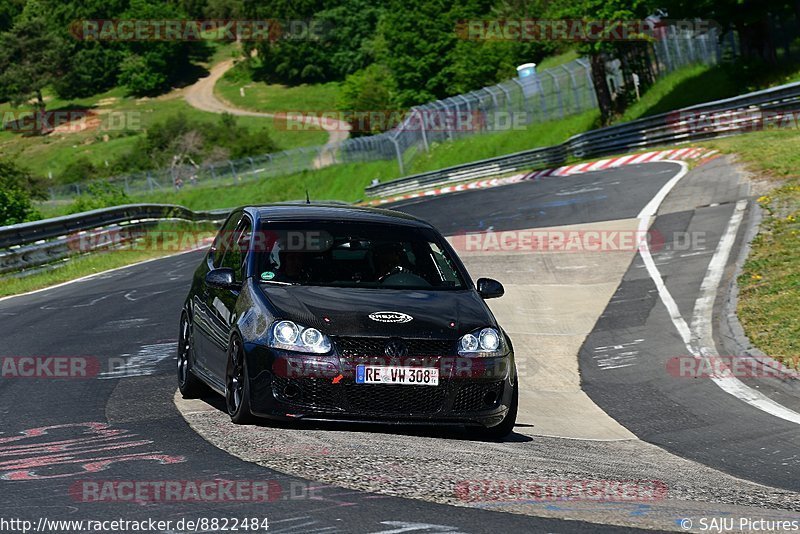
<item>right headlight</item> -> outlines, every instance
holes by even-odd
[[[493,357],[502,356],[505,351],[504,343],[500,332],[493,328],[484,328],[477,332],[466,334],[459,339],[458,353],[462,356],[485,357]]]

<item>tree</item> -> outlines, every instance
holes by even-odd
[[[718,23],[726,30],[735,29],[738,34],[742,56],[749,60],[754,60],[773,65],[777,63],[777,57],[771,21],[771,16],[792,24],[793,17],[795,28],[800,18],[800,1],[786,2],[771,0],[667,0],[662,7],[666,8],[671,18],[693,18],[698,17]]]
[[[263,5],[254,3],[245,5],[246,16],[278,20],[277,38],[255,44],[260,61],[255,73],[258,78],[279,83],[296,84],[343,80],[347,75],[367,66],[374,60],[372,41],[379,18],[384,11],[383,3],[370,0],[342,0],[325,5],[317,0],[305,0],[292,2],[274,1]],[[295,21],[296,27],[279,27],[287,21]]]
[[[622,111],[627,103],[633,98],[632,65],[636,64],[642,69],[638,73],[645,86],[653,77],[643,70],[648,69],[646,57],[648,50],[646,41],[598,40],[583,41],[578,48],[579,52],[589,56],[591,66],[593,82],[603,123],[608,124],[614,115]],[[585,20],[589,18],[600,21],[619,21],[642,20],[648,16],[654,7],[643,0],[556,0],[548,6],[548,17],[576,20]],[[606,62],[613,58],[619,58],[623,64],[623,70],[626,82],[623,95],[613,98],[606,79]]]
[[[62,76],[53,82],[53,87],[60,98],[67,99],[87,97],[108,90],[116,85],[121,62],[125,56],[122,50],[117,47],[109,46],[105,43],[80,43],[75,45],[69,56],[68,63]]]
[[[548,44],[510,42],[491,42],[461,38],[456,31],[458,24],[471,20],[484,20],[492,17],[492,2],[484,0],[391,0],[378,25],[378,34],[374,41],[376,60],[388,67],[397,83],[397,101],[404,108],[480,88],[514,76],[516,63],[532,61],[531,54],[545,55],[541,52],[552,47]]]
[[[378,52],[378,60],[388,67],[396,80],[398,88],[398,104],[403,107],[408,107],[448,96],[447,89],[450,82],[445,73],[449,54],[456,44],[455,21],[448,14],[449,1],[444,0],[391,0],[388,8],[378,25],[379,37],[377,42]]]
[[[35,183],[30,173],[9,160],[0,158],[0,226],[22,223],[40,218],[38,211],[33,207],[32,198],[35,192],[33,188]]]
[[[120,83],[126,86],[130,93],[136,96],[148,96],[169,89],[170,85],[198,73],[192,64],[192,60],[206,60],[210,55],[210,49],[205,41],[162,40],[160,41],[131,41],[125,43],[125,57],[120,67]],[[137,20],[184,20],[188,17],[180,5],[167,2],[154,2],[147,0],[131,0],[129,6],[119,18]]]
[[[16,18],[22,11],[24,4],[24,0],[7,0],[0,3],[0,32],[8,31],[13,25]]]
[[[156,94],[167,86],[168,78],[164,71],[166,66],[162,57],[158,54],[148,53],[141,55],[133,53],[126,55],[119,67],[119,82],[126,87],[131,94],[140,96]]]
[[[340,100],[337,105],[342,112],[354,113],[355,120],[351,122],[352,128],[351,132],[357,134],[369,134],[376,133],[394,126],[394,124],[373,124],[363,121],[358,112],[390,112],[396,108],[395,98],[396,90],[396,85],[390,71],[385,66],[375,63],[348,76],[342,85]]]
[[[117,18],[128,6],[129,0],[39,0],[45,8],[45,16],[50,27],[60,36],[63,49],[63,62],[61,75],[53,83],[53,88],[60,98],[67,99],[87,97],[107,90],[115,86],[126,43],[111,41],[96,41],[80,39],[80,20],[109,20]],[[73,21],[79,24],[73,26]]]
[[[241,18],[244,11],[244,5],[242,0],[208,0],[203,9],[204,16],[209,19],[234,19]]]
[[[39,112],[43,112],[46,106],[41,91],[61,75],[64,62],[62,38],[50,26],[45,16],[45,10],[41,3],[36,0],[31,0],[26,5],[23,11],[9,31],[0,34],[0,93],[9,98],[14,105],[24,104],[32,98],[36,99],[35,106]]]

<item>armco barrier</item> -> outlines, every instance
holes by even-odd
[[[566,158],[564,145],[558,145],[553,147],[540,148],[443,169],[427,173],[420,174],[368,187],[365,192],[371,196],[384,196],[407,192],[424,187],[462,181],[477,178],[493,176],[518,170],[557,165],[563,162]]]
[[[381,197],[476,178],[513,172],[522,169],[535,169],[564,164],[569,157],[581,159],[627,152],[658,146],[678,144],[737,134],[763,127],[764,115],[770,113],[770,120],[779,120],[784,112],[800,112],[800,81],[727,99],[701,104],[576,135],[559,145],[530,150],[410,176],[370,186],[365,189],[367,195]]]
[[[133,204],[101,209],[38,221],[0,227],[0,249],[51,239],[77,232],[99,228],[113,224],[155,219],[176,219],[197,222],[218,222],[225,218],[231,210],[220,210],[201,212],[194,212],[182,206],[157,204]]]
[[[0,274],[8,273],[54,263],[67,258],[83,251],[77,247],[74,239],[79,233],[44,241],[23,245],[0,251]],[[93,237],[92,242],[98,243],[91,251],[106,250],[127,244],[128,240],[120,237],[138,231],[144,231],[159,224],[159,219],[142,222],[136,222],[129,224],[113,224],[92,231]],[[113,238],[103,240],[102,236],[109,236]]]
[[[142,204],[113,207],[39,221],[0,227],[0,274],[48,264],[70,257],[78,253],[70,244],[70,240],[82,232],[91,231],[100,232],[118,232],[123,229],[130,231],[155,226],[161,221],[178,220],[197,222],[221,223],[231,210],[221,210],[201,212],[194,212],[182,206],[151,204]],[[97,241],[101,247],[107,247],[109,242]],[[124,245],[123,241],[115,245]]]

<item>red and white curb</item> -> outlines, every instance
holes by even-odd
[[[456,192],[488,188],[507,185],[549,177],[562,177],[629,165],[653,162],[664,160],[707,160],[716,155],[718,151],[701,148],[684,148],[675,150],[656,151],[638,154],[628,155],[548,169],[517,174],[501,178],[484,179],[468,183],[438,188],[420,192],[399,195],[383,199],[375,200],[365,203],[365,205],[378,205],[416,198],[441,195]]]

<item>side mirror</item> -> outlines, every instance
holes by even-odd
[[[233,269],[227,268],[218,268],[210,271],[206,274],[205,281],[208,286],[221,289],[228,289],[233,290],[240,289],[240,285],[235,282],[235,274]]]
[[[483,299],[487,299],[500,297],[504,295],[504,288],[502,284],[494,279],[486,278],[479,278],[477,281],[477,288],[478,292]]]

